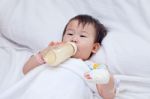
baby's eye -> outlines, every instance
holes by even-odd
[[[87,37],[84,35],[80,35],[80,37]]]
[[[72,36],[74,34],[72,33],[68,33],[66,34]]]

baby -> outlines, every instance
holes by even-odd
[[[111,74],[107,83],[103,84],[104,83],[99,83],[100,81],[95,78],[97,78],[102,75],[98,75],[100,71],[99,72],[100,68],[102,68],[107,69],[105,65],[102,65],[96,64],[92,62],[87,61],[92,55],[96,53],[101,46],[101,43],[104,37],[106,36],[107,32],[107,31],[103,24],[102,24],[96,19],[91,16],[87,15],[79,15],[77,16],[76,16],[69,21],[66,26],[63,33],[62,42],[60,42],[51,42],[49,46],[49,47],[46,48],[30,58],[25,65],[23,69],[24,74],[26,74],[31,70],[36,67],[40,65],[45,64],[45,62],[43,59],[44,56],[48,51],[50,47],[58,46],[62,44],[63,41],[64,42],[72,42],[76,44],[77,48],[77,52],[72,57],[74,58],[81,59],[86,62],[88,67],[92,70],[86,73],[85,74],[85,78],[89,80],[91,80],[97,83],[97,85],[96,86],[100,96],[104,98],[105,99],[113,99],[115,95],[114,82],[113,76]],[[98,73],[95,73],[96,72]]]

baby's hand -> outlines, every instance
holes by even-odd
[[[40,51],[40,54],[43,56],[45,56],[47,53],[51,48],[60,46],[64,44],[63,42],[53,42],[53,41],[49,43],[48,47],[47,47],[44,49]]]
[[[55,47],[60,46],[64,44],[64,42],[52,42],[54,41],[50,42],[48,46],[51,47]]]
[[[91,80],[92,78],[89,73],[90,72],[86,72],[84,75],[84,76],[86,79]]]
[[[84,75],[86,79],[97,84],[107,84],[109,81],[110,75],[107,69],[102,69],[104,68],[100,69],[94,69],[90,71],[85,73]]]

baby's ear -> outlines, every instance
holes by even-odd
[[[100,44],[98,43],[94,43],[92,51],[92,53],[96,53],[100,47]]]

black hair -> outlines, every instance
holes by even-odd
[[[67,27],[70,22],[74,20],[78,20],[78,24],[82,24],[83,26],[83,27],[87,24],[92,24],[95,28],[96,35],[95,40],[95,42],[100,44],[101,45],[103,39],[107,34],[107,30],[105,26],[101,23],[100,22],[99,20],[89,15],[83,14],[85,15],[78,15],[69,20],[69,22],[67,23],[63,32],[63,36],[65,34],[66,30]]]

